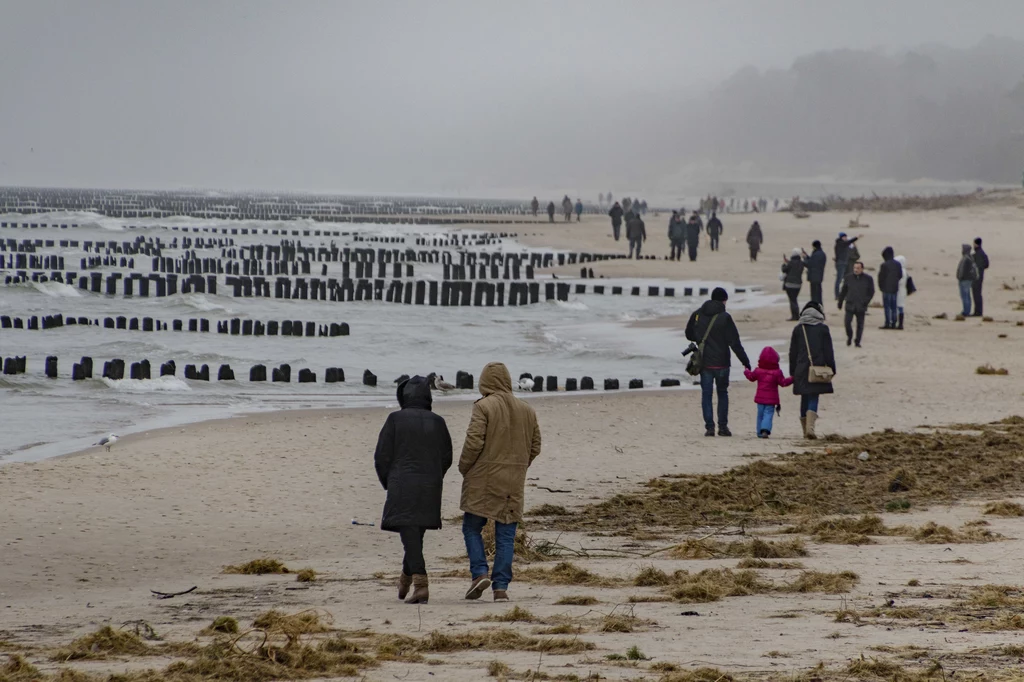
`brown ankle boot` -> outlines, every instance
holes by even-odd
[[[408,594],[410,587],[412,586],[413,580],[412,576],[407,575],[403,572],[400,576],[398,583],[398,596],[399,600],[404,600]]]
[[[428,580],[428,575],[412,575],[413,587],[413,591],[410,597],[404,601],[408,604],[427,604],[429,599]]]

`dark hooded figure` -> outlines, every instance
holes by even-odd
[[[444,419],[431,411],[432,397],[427,378],[416,376],[398,385],[397,397],[401,409],[389,415],[380,433],[374,457],[375,468],[380,482],[387,492],[381,525],[381,529],[399,533],[405,550],[402,574],[399,581],[399,599],[405,599],[411,586],[415,588],[405,603],[428,603],[428,581],[423,553],[423,540],[426,529],[440,529],[443,479],[452,462],[452,442]]]
[[[703,225],[698,215],[694,212],[691,216],[686,227],[686,238],[689,261],[696,261],[700,235],[703,229]]]
[[[549,222],[553,223],[556,209],[556,207],[553,201],[550,201],[547,207],[547,213],[549,217]]]
[[[723,231],[723,225],[721,221],[717,216],[716,211],[712,210],[710,219],[707,224],[706,229],[710,239],[710,247],[713,252],[719,250],[719,241]],[[712,198],[713,205],[717,206],[717,199]]]
[[[623,218],[624,211],[619,202],[615,202],[608,214],[611,219],[614,238],[617,242],[620,238],[620,234]]]
[[[531,206],[531,210],[533,217],[537,217],[539,209],[539,202],[536,196],[532,198]]]
[[[985,272],[990,266],[990,262],[988,257],[982,246],[983,240],[979,237],[974,240],[974,250],[973,259],[975,263],[978,275],[978,278],[972,282],[972,290],[974,307],[972,316],[983,317],[983,287]]]
[[[811,293],[811,300],[819,303],[823,303],[823,297],[822,284],[827,263],[827,257],[819,240],[815,240],[812,244],[813,249],[811,254],[805,258],[806,272],[806,278],[810,285]]]
[[[762,230],[758,222],[754,221],[747,233],[746,241],[748,245],[750,253],[750,258],[751,262],[756,262],[758,254],[764,241]]]
[[[902,266],[895,259],[894,249],[888,245],[882,252],[883,262],[877,273],[878,288],[882,294],[885,319],[884,326],[880,329],[896,329],[898,321],[898,292],[903,273]]]

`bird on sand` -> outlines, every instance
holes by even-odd
[[[443,376],[434,373],[427,376],[431,389],[445,392],[456,389],[456,387],[449,383],[445,382]]]
[[[534,382],[531,378],[524,377],[519,380],[518,385],[519,389],[523,391],[532,391],[534,387]]]
[[[112,445],[118,441],[119,437],[115,433],[110,433],[110,434],[102,438],[94,445],[97,446],[104,446],[106,451],[110,451]]]

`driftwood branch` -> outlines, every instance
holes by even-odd
[[[159,599],[168,599],[187,594],[197,590],[197,586],[194,586],[189,589],[183,591],[171,593],[162,592],[154,590],[150,590],[155,597]]]

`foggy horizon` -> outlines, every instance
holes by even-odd
[[[486,197],[581,194],[592,201],[598,192],[666,194],[703,183],[833,178],[841,183],[927,180],[1017,184],[1024,169],[1024,3],[1005,1],[866,0],[855,5],[841,0],[777,0],[770,11],[750,1],[621,3],[606,1],[485,5],[469,2],[208,2],[152,3],[0,0],[0,60],[0,185],[60,187]]]

